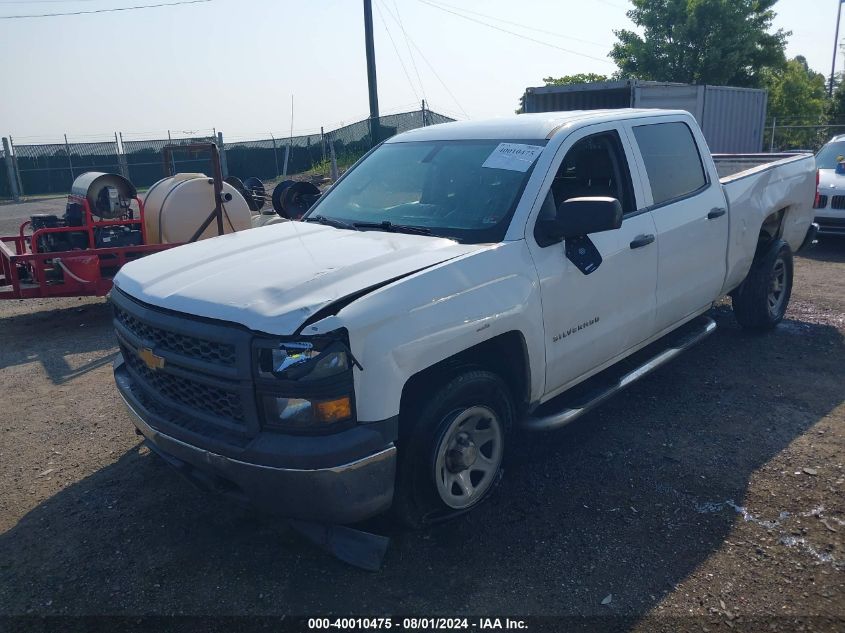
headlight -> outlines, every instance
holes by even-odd
[[[317,337],[303,337],[297,340],[260,340],[256,342],[257,380],[258,395],[266,428],[311,432],[353,419],[352,365],[357,363],[350,353],[345,330]]]
[[[348,352],[346,346],[340,342],[331,343],[326,349],[321,350],[316,348],[313,342],[281,342],[276,348],[265,351],[265,355],[269,353],[269,357],[262,364],[262,369],[268,369],[274,377],[287,380],[317,380],[342,373],[350,369]]]
[[[317,430],[319,427],[351,419],[351,396],[345,396],[331,400],[316,400],[294,397],[295,398],[276,397],[264,395],[265,417],[265,427],[293,430]]]

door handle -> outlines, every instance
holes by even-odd
[[[706,218],[709,220],[715,219],[722,216],[727,212],[725,208],[714,208],[710,210]]]
[[[643,235],[637,236],[634,240],[630,242],[630,248],[635,249],[643,247],[649,245],[655,241],[655,236],[652,234],[645,234]]]

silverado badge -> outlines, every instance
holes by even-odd
[[[154,370],[162,369],[165,364],[165,359],[162,357],[157,355],[148,347],[138,349],[138,356],[145,364],[149,369]]]

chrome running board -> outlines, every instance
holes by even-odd
[[[649,374],[695,345],[711,334],[718,327],[711,317],[701,316],[655,342],[626,359],[567,391],[539,407],[534,413],[523,421],[523,428],[534,431],[543,431],[557,429],[570,423],[638,380]],[[631,359],[635,359],[636,365],[631,369],[623,369],[620,375],[618,366],[630,366]]]

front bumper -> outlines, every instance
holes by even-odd
[[[826,215],[818,215],[815,217],[815,221],[819,226],[818,235],[845,235],[845,214],[841,214],[843,217],[830,217],[832,213],[828,209]]]
[[[161,431],[168,424],[153,413],[145,409],[129,388],[129,377],[121,358],[115,364],[115,380],[120,394],[138,431],[144,436],[148,445],[167,462],[200,487],[255,506],[262,510],[290,518],[334,524],[349,524],[380,514],[388,509],[393,499],[397,448],[391,444],[356,458],[349,458],[350,445],[359,445],[361,434],[352,429],[331,435],[292,439],[298,443],[297,467],[293,468],[228,456],[200,447]],[[280,439],[277,433],[270,438],[256,438],[258,444]],[[338,456],[337,465],[330,465],[334,456]],[[309,469],[308,462],[320,466]]]

